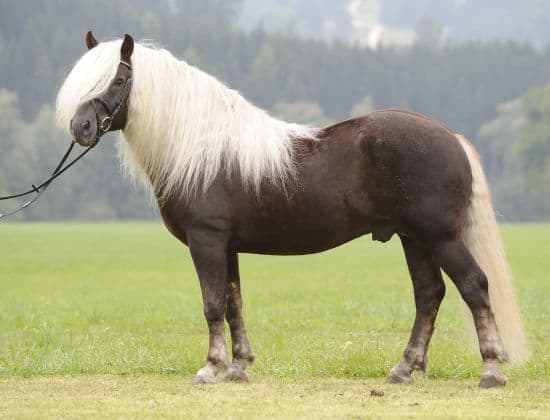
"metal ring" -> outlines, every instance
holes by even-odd
[[[108,116],[107,116],[101,121],[100,126],[101,131],[105,133],[108,132],[111,127],[112,123],[112,118]]]

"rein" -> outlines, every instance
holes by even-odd
[[[70,145],[61,160],[52,173],[51,176],[36,186],[32,184],[32,189],[24,192],[4,197],[0,197],[0,201],[4,201],[27,196],[34,193],[36,196],[19,207],[6,213],[0,213],[0,221],[21,211],[27,208],[37,201],[53,181],[59,177],[74,165],[94,148],[99,142],[102,136],[110,130],[113,121],[119,112],[130,92],[132,84],[132,78],[127,79],[123,90],[111,108],[103,99],[98,96],[90,100],[95,112],[97,129],[95,141],[67,165],[64,164],[68,159],[75,145],[75,140],[71,141]],[[99,121],[99,113],[96,106],[97,101],[107,113],[107,117]],[[129,63],[122,61],[120,63],[132,69]]]
[[[43,193],[53,181],[65,172],[94,148],[100,140],[97,137],[93,144],[85,150],[71,162],[65,166],[63,166],[69,157],[74,147],[75,143],[74,141],[71,142],[63,157],[49,178],[45,180],[37,186],[32,183],[32,189],[28,190],[28,191],[13,195],[4,197],[0,197],[0,201],[9,200],[26,196],[31,194],[36,193],[36,196],[19,207],[6,213],[0,213],[0,220],[13,215],[27,208],[39,199]]]

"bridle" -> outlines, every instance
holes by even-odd
[[[113,121],[123,105],[130,92],[133,80],[132,78],[128,78],[125,83],[123,90],[116,100],[112,107],[107,104],[102,98],[98,96],[91,99],[91,103],[94,109],[96,120],[97,129],[96,136],[96,142],[102,136],[110,130]],[[100,121],[98,109],[96,104],[101,105],[108,115]],[[128,62],[121,60],[120,63],[132,71],[132,66]]]
[[[106,134],[111,128],[113,120],[117,116],[130,93],[133,80],[128,78],[125,83],[123,90],[116,100],[112,107],[107,104],[105,100],[98,96],[91,99],[91,103],[94,109],[96,120],[97,129],[96,136],[92,144],[88,147],[67,165],[65,163],[69,157],[76,143],[72,140],[67,150],[53,172],[51,176],[36,186],[32,183],[32,189],[21,193],[3,197],[0,197],[0,201],[15,199],[36,193],[36,196],[19,207],[6,213],[0,213],[0,220],[15,214],[27,208],[39,199],[42,194],[49,186],[52,182],[64,173],[94,148],[99,142],[102,136]],[[97,108],[96,103],[100,104],[108,115],[100,121],[99,113]],[[128,62],[121,60],[120,63],[132,70],[132,66]],[[71,133],[72,131],[72,120],[71,122]]]

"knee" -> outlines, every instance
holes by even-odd
[[[230,326],[230,327],[235,328],[239,327],[241,322],[241,315],[240,311],[236,310],[237,309],[231,307],[231,305],[228,305],[225,317]]]
[[[480,270],[477,270],[473,272],[464,280],[461,292],[465,300],[470,306],[481,307],[489,307],[488,282],[487,276]]]
[[[228,319],[232,319],[239,316],[242,306],[242,302],[239,296],[236,296],[232,294],[228,295],[227,302],[227,315]]]
[[[204,315],[208,323],[223,321],[225,316],[226,310],[226,304],[217,304],[206,302],[204,308]]]
[[[435,306],[439,306],[444,297],[446,292],[445,282],[441,281],[436,283],[431,284],[428,286],[421,289],[415,290],[417,304],[419,304],[421,308],[426,308],[429,312]]]
[[[477,276],[477,280],[478,286],[484,293],[488,293],[488,279],[484,272],[480,270]]]

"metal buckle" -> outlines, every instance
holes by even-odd
[[[99,127],[102,132],[105,133],[109,131],[111,127],[112,123],[112,119],[110,116],[106,116],[101,122]]]

